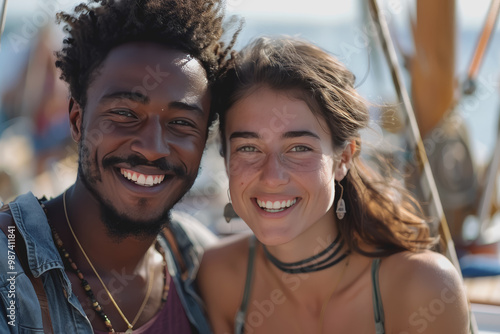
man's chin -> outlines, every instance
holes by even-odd
[[[165,211],[156,217],[152,217],[146,220],[143,217],[139,219],[135,217],[131,217],[117,212],[113,209],[104,204],[101,208],[101,217],[107,230],[109,236],[117,241],[120,241],[126,238],[131,237],[138,239],[145,239],[153,237],[156,237],[163,227],[165,227],[170,222],[171,216],[170,210]]]
[[[90,172],[85,172],[82,163],[79,163],[78,176],[84,185],[100,206],[100,210],[101,218],[107,230],[109,236],[118,242],[126,238],[131,237],[138,239],[142,239],[156,237],[163,227],[167,225],[170,221],[171,216],[170,212],[172,207],[188,192],[194,182],[195,175],[189,175],[184,177],[184,181],[178,190],[170,189],[171,195],[177,194],[167,203],[163,203],[162,207],[163,211],[153,216],[141,215],[150,205],[144,200],[137,202],[137,210],[131,211],[130,207],[126,209],[117,207],[108,199],[101,195],[96,186],[101,180],[100,174],[92,177],[90,171],[90,166],[86,169]]]

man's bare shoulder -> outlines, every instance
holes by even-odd
[[[434,333],[450,332],[457,333],[466,333],[468,320],[468,311],[467,300],[461,276],[453,264],[444,256],[438,253],[430,251],[418,252],[420,253],[401,252],[388,257],[382,260],[380,272],[380,286],[387,322],[394,330],[398,331]]]

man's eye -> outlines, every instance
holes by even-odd
[[[289,151],[294,152],[303,152],[310,151],[312,150],[308,147],[301,145],[297,145],[299,146],[295,146]]]
[[[194,127],[194,125],[190,122],[183,120],[173,120],[175,121],[171,121],[170,124],[176,125],[187,126]]]
[[[120,116],[127,117],[135,117],[134,113],[128,110],[124,110],[120,109],[121,110],[113,110],[112,112]]]

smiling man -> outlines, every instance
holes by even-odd
[[[223,10],[219,1],[151,1],[124,0],[119,1],[96,1],[76,7],[74,14],[59,13],[58,20],[66,24],[67,38],[56,63],[70,89],[69,117],[72,136],[79,146],[78,176],[74,185],[58,197],[47,201],[37,199],[30,193],[19,197],[0,212],[0,225],[4,233],[0,233],[1,261],[0,291],[2,295],[0,328],[2,333],[40,332],[67,333],[135,332],[140,333],[175,333],[210,332],[192,284],[203,248],[215,239],[205,228],[187,217],[169,212],[191,187],[197,175],[209,128],[215,117],[210,108],[210,86],[226,65],[226,55],[233,45],[236,33],[225,50],[221,45]]]

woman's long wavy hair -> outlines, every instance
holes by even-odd
[[[255,89],[264,86],[283,91],[300,91],[299,98],[306,102],[313,113],[325,120],[331,134],[334,147],[343,148],[348,143],[354,140],[356,144],[356,150],[348,175],[341,181],[347,212],[343,220],[336,225],[351,250],[368,256],[384,256],[405,250],[414,251],[430,248],[436,243],[436,239],[430,236],[429,227],[416,200],[392,178],[376,173],[363,162],[360,156],[361,142],[359,131],[368,126],[369,118],[367,103],[354,88],[355,77],[347,68],[334,57],[311,43],[287,37],[277,38],[262,37],[256,40],[241,51],[237,56],[233,67],[215,85],[212,106],[219,115],[221,142],[221,154],[225,156],[226,151],[225,134],[225,115],[232,105]],[[336,183],[335,208],[341,192],[340,187]],[[363,249],[362,244],[371,245],[370,250]]]

